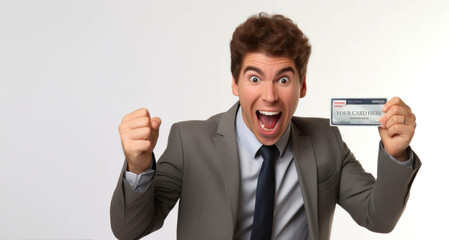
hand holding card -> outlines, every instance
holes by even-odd
[[[385,115],[380,118],[379,121],[381,125],[379,128],[379,133],[385,149],[388,153],[399,161],[406,161],[409,157],[406,151],[414,135],[416,127],[416,116],[412,112],[411,108],[398,97],[394,97],[387,102],[383,108]]]

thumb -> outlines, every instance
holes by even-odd
[[[161,119],[158,117],[154,117],[152,118],[151,119],[151,128],[157,131],[159,131],[159,130],[161,123]]]

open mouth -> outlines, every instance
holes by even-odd
[[[278,111],[256,111],[257,119],[258,117],[260,127],[265,131],[274,131],[276,128],[282,115],[282,112]]]

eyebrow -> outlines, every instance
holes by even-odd
[[[293,68],[291,67],[286,67],[284,68],[279,71],[278,71],[277,75],[279,75],[283,73],[291,71],[289,72],[292,72],[295,76],[295,72]]]
[[[263,72],[258,68],[252,66],[248,66],[244,69],[243,73],[246,73],[247,71],[251,71],[251,70],[256,72],[261,75],[264,76]],[[278,71],[279,72],[275,75],[279,75],[286,72],[293,72],[291,73],[295,74],[295,72],[293,68],[291,67],[285,67]]]

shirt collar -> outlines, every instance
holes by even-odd
[[[238,112],[236,116],[236,130],[239,141],[247,151],[252,155],[250,156],[256,157],[257,152],[262,145],[257,139],[253,132],[248,128],[243,119],[242,110],[239,106]],[[280,152],[280,157],[282,157],[286,149],[290,134],[291,124],[289,123],[288,127],[279,140],[275,145]]]

